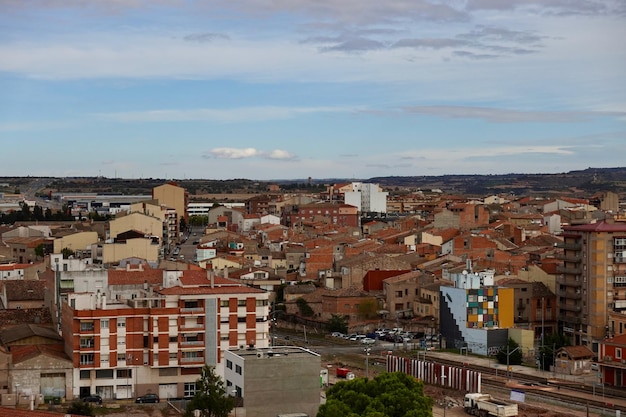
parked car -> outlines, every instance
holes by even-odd
[[[361,338],[361,343],[364,344],[373,344],[375,343],[375,339],[374,339],[367,337],[362,339]]]
[[[336,337],[343,338],[345,335],[343,333],[339,332],[332,332],[331,335],[332,337]]]
[[[144,395],[137,398],[135,402],[138,403],[159,403],[160,401],[159,396],[153,393],[149,393]]]
[[[95,403],[99,405],[103,404],[102,403],[102,397],[99,395],[94,395],[96,394],[92,395],[88,395],[88,396],[82,398],[83,403],[84,402]]]

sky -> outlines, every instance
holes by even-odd
[[[227,0],[0,0],[0,176],[103,176],[111,178],[230,179],[370,178],[380,176],[421,176],[459,174],[556,173],[579,169],[623,166],[626,153],[626,2],[622,0]]]

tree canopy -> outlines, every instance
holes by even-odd
[[[194,396],[187,405],[184,417],[194,417],[194,410],[200,410],[200,417],[227,417],[234,406],[234,398],[227,395],[223,382],[219,376],[215,372],[214,367],[206,365],[202,369],[200,378],[196,382],[196,392]]]
[[[329,332],[335,332],[348,333],[348,326],[346,317],[342,315],[332,314],[330,319],[328,319],[326,325]]]
[[[523,362],[522,348],[513,339],[509,338],[507,344],[507,345],[501,346],[496,355],[496,358],[500,364],[519,365]],[[508,353],[507,351],[507,347],[508,345]]]
[[[359,378],[349,381],[343,381],[331,387],[327,392],[327,400],[325,404],[321,405],[317,417],[432,417],[432,398],[424,396],[423,383],[411,376],[398,372],[394,373],[383,373],[373,379]]]

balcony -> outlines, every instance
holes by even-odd
[[[614,263],[626,263],[626,256],[615,256],[614,259]]]
[[[557,296],[565,298],[575,300],[581,300],[582,298],[582,293],[565,289],[560,289],[558,290],[557,291]]]
[[[580,257],[576,256],[561,254],[557,254],[555,258],[566,262],[575,263],[579,263],[583,260]]]
[[[93,350],[95,343],[94,339],[81,339],[80,342],[80,349],[89,349]]]
[[[582,244],[578,243],[564,243],[559,242],[555,247],[567,250],[581,250],[582,248]]]
[[[203,324],[183,324],[179,329],[180,334],[181,333],[198,333],[203,332],[205,328]]]
[[[583,283],[579,280],[572,279],[571,277],[565,278],[567,277],[561,276],[557,276],[556,280],[557,284],[572,288],[581,288]]]
[[[583,272],[581,267],[567,267],[559,265],[558,267],[557,265],[557,273],[560,273],[570,275],[579,275]]]
[[[186,307],[180,309],[181,314],[202,314],[204,311],[205,310],[201,307]]]
[[[575,305],[571,305],[563,304],[558,307],[562,310],[578,313],[582,310],[581,306]]]
[[[180,363],[184,364],[188,364],[203,363],[204,361],[204,357],[200,356],[197,356],[193,357],[184,357],[180,358]]]
[[[204,341],[183,341],[181,342],[180,343],[180,349],[183,350],[192,350],[203,349],[205,344],[204,345]]]

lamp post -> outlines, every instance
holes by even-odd
[[[364,351],[366,354],[366,378],[369,379],[369,357],[371,349],[368,347],[369,348],[365,348]]]

